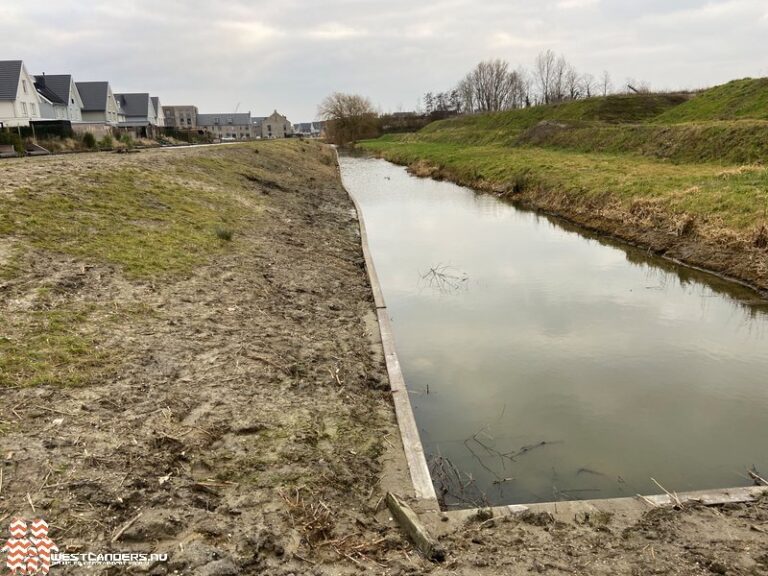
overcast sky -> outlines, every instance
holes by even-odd
[[[647,81],[655,88],[690,88],[707,86],[746,76],[768,76],[768,1],[764,0],[296,0],[58,0],[54,2],[0,0],[0,59],[23,59],[30,73],[73,73],[77,80],[109,80],[116,92],[153,92],[165,104],[196,104],[202,112],[250,111],[255,115],[266,115],[276,108],[294,122],[313,120],[320,99],[334,91],[354,92],[369,96],[383,111],[413,110],[424,92],[448,89],[480,60],[496,56],[529,68],[538,52],[547,48],[563,53],[581,71],[609,71],[617,85],[629,77]]]

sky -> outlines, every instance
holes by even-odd
[[[256,116],[265,116],[277,109],[295,123],[314,120],[320,100],[334,91],[358,93],[370,98],[382,112],[415,110],[425,92],[449,89],[480,60],[502,57],[513,66],[531,67],[538,52],[549,49],[562,54],[580,71],[599,76],[607,69],[617,87],[630,78],[650,83],[652,89],[702,88],[737,78],[768,76],[768,1],[764,0],[420,0],[124,0],[58,0],[54,2],[3,0],[0,5],[0,60],[22,59],[31,74],[73,74],[78,81],[109,80],[115,92],[149,92],[160,97],[163,105],[194,104],[203,112],[249,111]]]

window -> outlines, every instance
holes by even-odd
[[[28,92],[26,80],[22,79],[22,85],[24,94],[28,94]]]
[[[26,102],[21,102],[22,117],[23,116],[25,117],[28,116],[27,106]]]
[[[36,104],[34,103],[30,103],[31,115],[32,116],[37,116],[37,111]]]

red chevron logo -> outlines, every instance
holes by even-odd
[[[51,563],[51,553],[58,550],[56,544],[48,536],[49,524],[41,518],[36,518],[29,526],[24,518],[14,518],[11,523],[9,529],[11,536],[0,548],[0,552],[4,552],[6,556],[6,567],[14,574],[22,574],[28,576],[48,575]]]

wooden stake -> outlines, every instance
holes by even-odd
[[[392,493],[388,493],[386,497],[387,504],[394,517],[400,526],[405,532],[416,548],[430,561],[442,562],[446,556],[446,551],[427,531],[414,511],[404,502]]]

